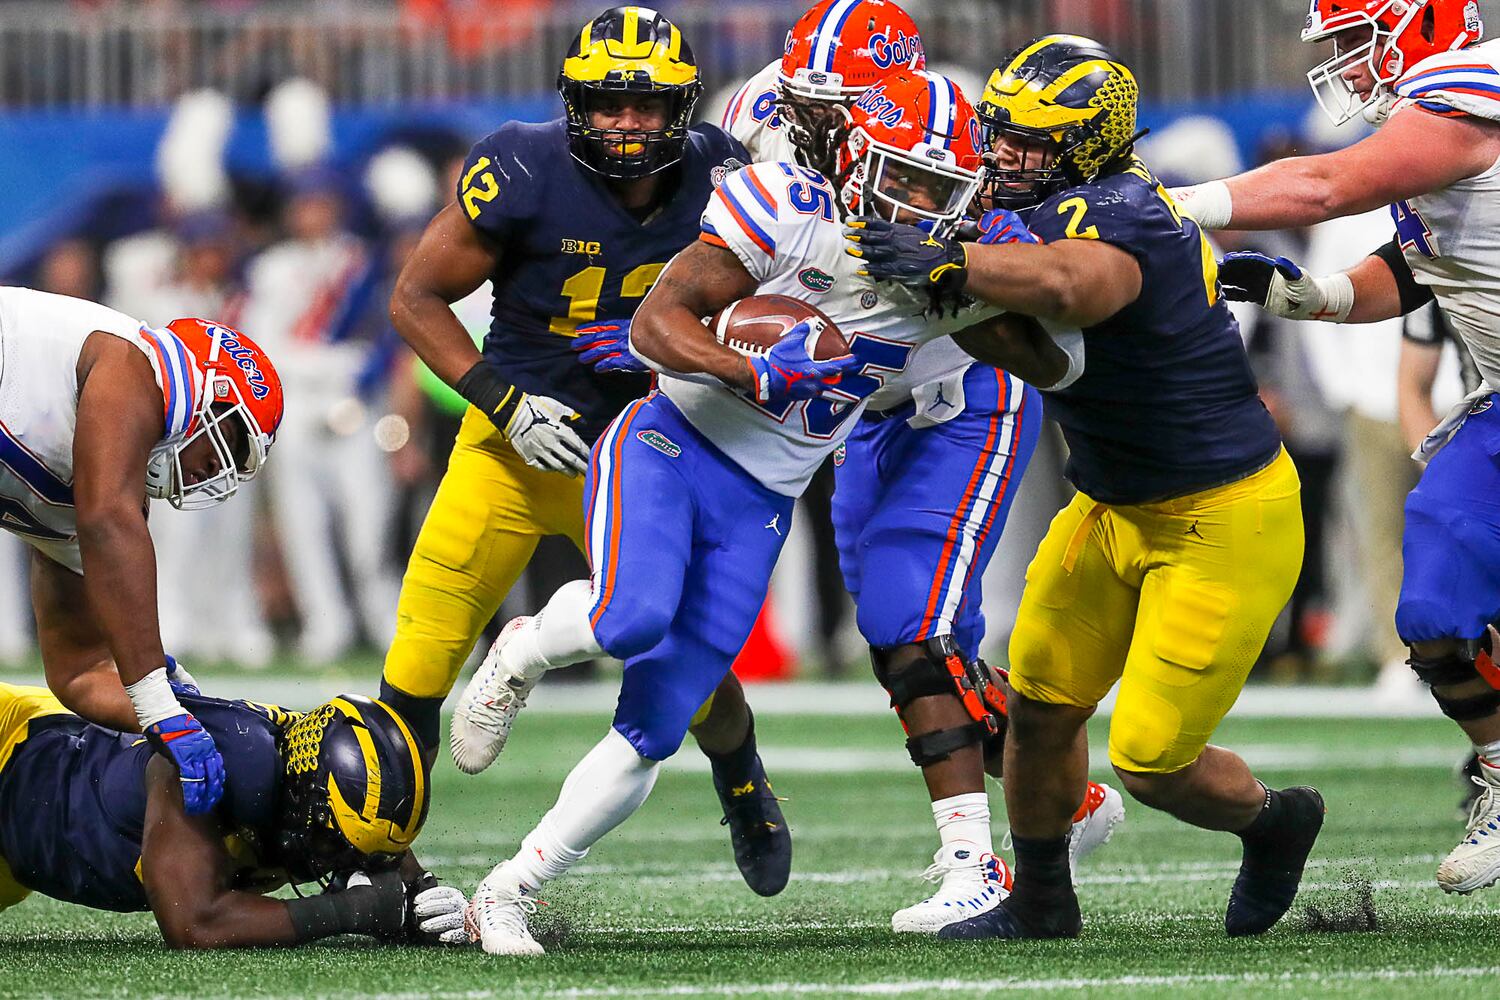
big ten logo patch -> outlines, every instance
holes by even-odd
[[[602,254],[602,244],[597,241],[586,241],[568,238],[564,238],[561,242],[561,253],[566,254],[573,254],[591,256],[596,256]]]

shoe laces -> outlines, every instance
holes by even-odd
[[[1496,824],[1500,816],[1500,786],[1493,785],[1482,777],[1473,776],[1469,779],[1483,790],[1470,809],[1466,839],[1471,844],[1479,844],[1479,838],[1500,835],[1500,824]]]

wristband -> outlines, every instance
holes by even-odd
[[[1212,181],[1195,186],[1173,189],[1171,194],[1185,213],[1192,217],[1203,229],[1214,230],[1229,228],[1233,212],[1233,200],[1226,183],[1222,181]]]
[[[175,716],[187,714],[171,689],[165,667],[159,667],[135,683],[124,686],[124,690],[131,701],[142,729],[146,729],[158,722]]]
[[[492,363],[481,359],[459,379],[454,388],[464,399],[486,414],[498,428],[508,425],[525,393],[505,381]]]

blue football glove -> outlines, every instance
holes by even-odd
[[[201,695],[201,691],[194,677],[170,655],[165,655],[167,681],[174,695]]]
[[[1219,262],[1219,281],[1226,299],[1233,301],[1250,302],[1264,307],[1269,305],[1275,280],[1278,275],[1285,281],[1297,281],[1303,277],[1303,270],[1292,261],[1284,257],[1273,257],[1254,251],[1237,251],[1225,255]]]
[[[1041,239],[1032,233],[1017,213],[1006,209],[994,209],[985,213],[978,223],[976,243],[986,245],[1017,243],[1040,244]]]
[[[761,404],[784,400],[806,400],[822,395],[838,384],[844,374],[853,374],[863,363],[850,353],[825,361],[815,361],[809,355],[806,342],[816,322],[822,330],[823,321],[815,319],[800,322],[763,356],[746,358],[756,378],[754,397]]]
[[[225,775],[223,761],[211,737],[192,715],[186,713],[165,719],[146,728],[145,735],[153,749],[173,762],[178,770],[184,797],[185,811],[190,815],[206,814],[217,805],[223,794]]]
[[[650,371],[649,367],[634,355],[630,348],[629,341],[631,324],[629,319],[616,321],[605,321],[584,325],[577,328],[577,336],[571,348],[578,353],[578,362],[592,366],[596,372],[621,372],[644,373]]]

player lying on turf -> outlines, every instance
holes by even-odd
[[[205,813],[222,795],[223,765],[212,739],[180,705],[174,690],[196,691],[189,677],[164,653],[158,628],[154,550],[146,523],[147,498],[165,499],[182,508],[204,507],[228,498],[263,466],[283,412],[280,381],[268,358],[245,336],[212,322],[182,318],[159,330],[92,302],[13,287],[0,289],[0,522],[32,547],[31,584],[38,642],[48,685],[69,709],[98,724],[144,733],[179,769],[189,812]]]
[[[635,350],[662,370],[659,392],[627,409],[596,446],[590,473],[589,532],[594,578],[560,588],[537,618],[518,619],[505,628],[495,661],[475,675],[459,704],[484,703],[508,686],[531,683],[545,670],[606,651],[626,663],[613,729],[572,771],[556,804],[516,852],[481,883],[470,906],[475,928],[487,952],[538,954],[525,919],[539,889],[581,859],[592,844],[633,812],[649,793],[662,761],[676,751],[697,703],[720,681],[750,630],[790,522],[794,501],[822,461],[847,437],[871,396],[884,386],[909,389],[909,366],[923,344],[968,327],[988,315],[977,308],[927,316],[928,296],[864,282],[842,250],[841,215],[859,210],[928,221],[939,233],[952,228],[974,196],[980,164],[979,133],[969,104],[944,76],[906,72],[875,88],[852,108],[854,128],[843,150],[851,172],[841,190],[817,172],[782,163],[755,164],[728,177],[703,214],[701,238],[676,257],[635,316]],[[700,320],[759,290],[788,292],[807,300],[815,293],[798,276],[818,269],[834,284],[864,290],[825,301],[832,323],[846,323],[854,355],[815,361],[822,337],[839,335],[819,317],[796,324],[765,353],[741,354],[717,340]]]
[[[924,877],[940,884],[927,898],[892,915],[894,931],[927,933],[995,906],[1009,889],[1005,867],[995,864],[984,768],[999,776],[1005,721],[1001,679],[976,656],[984,631],[981,583],[1041,426],[1040,398],[1017,379],[972,359],[948,337],[927,343],[911,357],[901,384],[878,389],[849,435],[841,461],[835,463],[832,511],[845,583],[856,602],[858,627],[871,648],[872,664],[906,730],[908,753],[923,773],[941,845]],[[840,176],[836,157],[849,131],[852,107],[867,89],[924,60],[916,25],[901,7],[883,0],[821,0],[792,25],[783,57],[752,78],[730,101],[724,126],[745,143],[755,161],[810,167],[827,179]],[[1074,860],[1106,841],[1124,814],[1119,793],[1106,786],[1090,783],[1069,841]],[[791,272],[765,289],[809,298],[824,309],[856,314],[869,283],[845,281],[819,288],[809,272]],[[628,351],[629,323],[624,321],[579,340],[584,356],[608,368],[646,370]]]
[[[1314,789],[1267,790],[1235,754],[1206,742],[1236,698],[1298,575],[1303,548],[1298,476],[1257,393],[1235,322],[1220,297],[1209,244],[1132,152],[1138,88],[1130,71],[1091,39],[1053,34],[1023,47],[992,75],[979,108],[992,156],[984,196],[997,211],[984,221],[991,245],[967,244],[874,220],[850,230],[851,248],[872,275],[938,294],[966,293],[994,306],[1083,330],[1082,374],[1046,399],[1071,448],[1067,474],[1080,493],[1054,521],[1030,568],[1010,648],[1010,725],[1005,751],[1005,790],[1017,862],[1014,891],[998,908],[941,930],[940,937],[1072,937],[1082,928],[1069,871],[1067,833],[1088,774],[1085,722],[1116,682],[1120,688],[1110,727],[1109,758],[1127,790],[1140,801],[1203,828],[1236,832],[1244,844],[1243,864],[1230,898],[1225,927],[1233,935],[1264,932],[1289,908],[1324,815]],[[963,339],[980,356],[1012,364],[993,331]],[[1057,373],[1080,360],[1049,347]]]
[[[1406,503],[1401,594],[1396,614],[1396,628],[1411,650],[1410,665],[1431,688],[1439,708],[1462,728],[1478,753],[1483,792],[1471,811],[1468,832],[1437,868],[1437,883],[1447,892],[1468,893],[1500,880],[1500,686],[1490,623],[1500,618],[1500,472],[1500,409],[1495,406],[1500,374],[1500,172],[1500,42],[1484,42],[1476,4],[1462,0],[1317,0],[1302,38],[1333,43],[1334,55],[1309,75],[1319,102],[1340,123],[1360,113],[1381,126],[1373,135],[1335,154],[1283,160],[1257,171],[1183,192],[1183,203],[1205,227],[1247,230],[1297,228],[1391,204],[1396,232],[1393,241],[1348,271],[1330,276],[1308,276],[1289,261],[1239,256],[1225,263],[1225,286],[1287,318],[1369,323],[1410,312],[1435,298],[1476,361],[1485,383],[1434,430],[1419,453],[1430,461]]]
[[[428,813],[428,782],[416,743],[404,722],[381,702],[343,695],[303,715],[264,705],[184,695],[182,700],[222,750],[227,772],[227,794],[214,812],[197,817],[186,812],[179,775],[141,737],[85,722],[43,689],[0,684],[0,910],[16,904],[32,891],[98,909],[153,912],[166,943],[175,949],[294,945],[336,934],[359,933],[395,940],[461,943],[463,895],[424,872],[409,850]],[[275,899],[263,895],[281,886],[336,877],[340,887],[309,898]]]
[[[689,126],[702,88],[693,54],[678,28],[647,7],[613,7],[583,27],[558,74],[567,116],[544,124],[509,123],[474,146],[465,165],[456,200],[435,217],[401,274],[391,302],[394,325],[421,358],[472,403],[413,551],[402,585],[395,638],[386,658],[380,696],[409,717],[430,754],[438,744],[440,707],[486,623],[492,618],[544,535],[565,535],[584,550],[583,479],[590,445],[624,406],[649,391],[647,376],[599,376],[575,363],[570,347],[580,322],[630,314],[672,256],[696,238],[698,219],[717,179],[749,158],[739,144],[712,125]],[[784,887],[790,867],[790,835],[759,760],[750,710],[732,673],[705,699],[691,729],[710,763],[740,869],[755,892],[770,896]],[[475,714],[461,708],[451,724],[451,745],[458,767],[472,773],[489,765],[500,746],[489,741],[499,718],[510,717],[524,705],[530,686],[507,690]],[[480,354],[448,306],[490,280],[495,291],[494,321]]]

